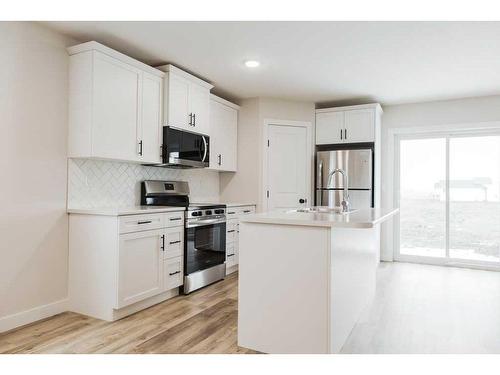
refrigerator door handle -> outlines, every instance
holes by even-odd
[[[318,176],[319,184],[318,188],[323,188],[322,184],[323,178],[323,162],[324,161],[320,160],[318,168]]]

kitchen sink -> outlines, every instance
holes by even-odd
[[[343,212],[341,207],[330,207],[322,206],[320,207],[314,207],[300,208],[289,211],[295,213],[295,212],[302,213],[320,213],[335,214],[339,214],[343,215],[352,213],[357,211],[357,209],[352,209],[346,212]]]

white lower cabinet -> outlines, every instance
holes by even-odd
[[[109,321],[118,319],[177,295],[179,286],[183,285],[184,211],[175,212],[118,216],[70,214],[69,298],[71,311]]]
[[[239,263],[239,218],[243,215],[255,213],[255,206],[241,206],[237,207],[228,207],[227,210],[226,239],[226,275],[235,272]]]
[[[120,308],[129,305],[160,293],[163,291],[163,257],[162,242],[163,230],[151,230],[120,235],[119,248],[118,287],[118,296],[116,308]]]

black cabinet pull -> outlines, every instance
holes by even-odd
[[[152,223],[152,222],[151,220],[147,220],[145,221],[138,221],[138,223],[139,225]]]
[[[235,214],[235,212],[228,212],[228,214]]]
[[[174,274],[178,274],[181,272],[179,271],[175,271],[177,272],[169,273],[170,276],[176,275]]]
[[[341,140],[343,139],[343,132],[341,128],[340,132]]]
[[[233,256],[236,254],[228,254],[227,256],[228,258]]]
[[[220,167],[221,163],[221,154],[218,154],[218,164]]]
[[[246,213],[250,213],[252,211],[250,210],[245,210],[242,212]]]
[[[193,114],[191,113],[190,112],[189,117],[190,117],[189,124],[191,127],[193,125],[192,120],[192,118]]]
[[[344,139],[348,140],[347,139],[347,129],[344,129]]]
[[[163,235],[161,236],[162,240],[162,244],[161,249],[163,252],[165,249],[165,235]]]
[[[142,156],[143,154],[143,143],[142,139],[139,143],[140,150],[139,151],[139,155]]]
[[[176,241],[170,241],[169,243],[170,245],[179,243],[182,241],[178,240]]]
[[[229,233],[235,232],[235,230],[228,230],[230,231],[226,231]]]
[[[196,114],[193,114],[193,126],[196,126]]]
[[[181,220],[183,219],[181,217],[177,217],[175,218],[171,218],[168,220],[172,221],[176,221]]]

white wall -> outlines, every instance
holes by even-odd
[[[450,125],[458,128],[482,122],[500,121],[500,96],[483,97],[444,101],[388,106],[384,106],[382,122],[382,207],[392,207],[394,194],[392,172],[394,168],[394,160],[390,158],[388,147],[391,140],[389,136],[389,129],[402,128],[439,127]],[[392,260],[393,250],[393,235],[392,220],[382,226],[382,260]]]
[[[257,204],[257,210],[261,211],[263,207],[262,196],[262,168],[263,152],[262,154],[264,119],[299,121],[308,121],[314,124],[315,114],[314,102],[300,102],[269,98],[252,98],[241,101],[238,123],[238,173],[220,173],[220,192],[222,201],[248,202]]]
[[[61,311],[67,295],[68,223],[66,212],[67,134],[68,58],[65,48],[71,41],[37,24],[16,22],[0,22],[0,127],[1,131],[0,164],[1,185],[0,206],[0,331]]]

